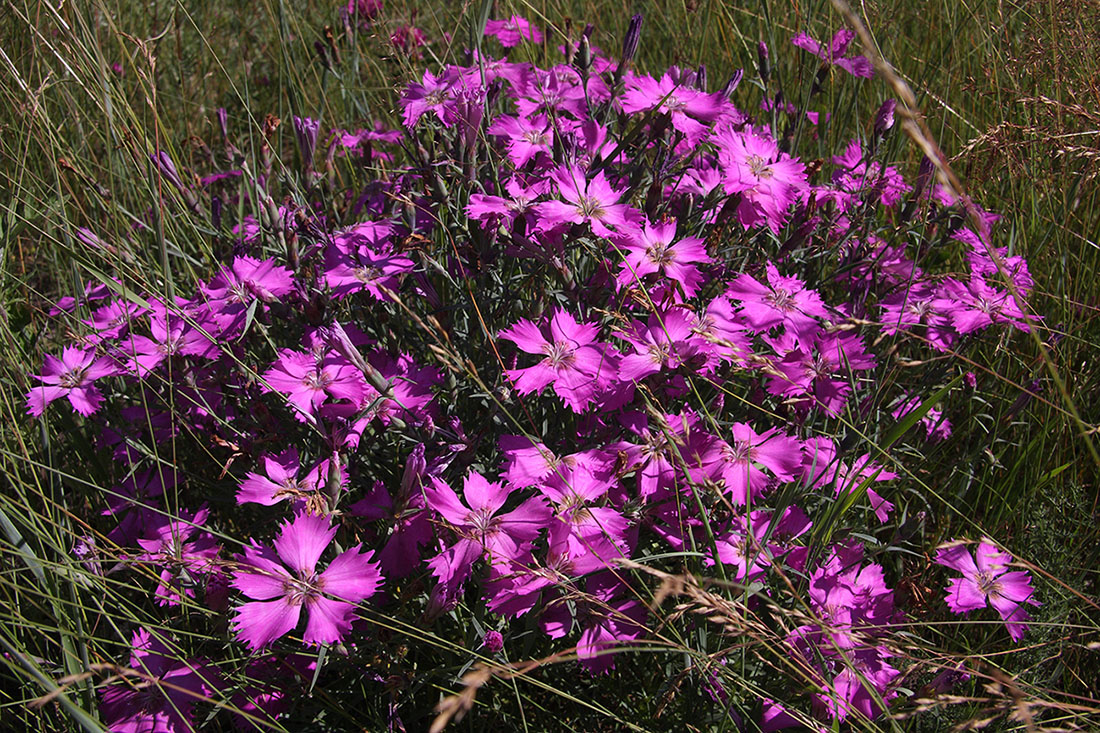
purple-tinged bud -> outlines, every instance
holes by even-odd
[[[221,198],[218,196],[213,196],[210,203],[211,211],[211,221],[214,229],[221,229],[222,213],[223,206]]]
[[[180,191],[184,191],[185,187],[171,158],[165,151],[161,150],[149,155],[151,159],[157,167],[163,177],[167,179],[170,183]]]
[[[503,650],[503,636],[499,631],[491,630],[487,630],[484,635],[482,643],[483,648],[490,653],[495,654]]]
[[[294,115],[293,119],[295,135],[301,156],[304,169],[308,171],[312,169],[313,163],[320,127],[320,123],[310,118],[302,118]]]
[[[731,98],[733,94],[738,87],[743,77],[744,73],[742,69],[737,69],[733,74],[722,89],[721,92],[723,98],[727,99]]]
[[[331,71],[332,67],[325,44],[322,41],[318,40],[314,42],[314,48],[321,64],[326,70]]]
[[[706,92],[707,86],[707,74],[705,64],[700,64],[696,72],[695,79],[695,88],[703,92]]]
[[[403,496],[418,495],[422,489],[422,479],[428,469],[425,457],[425,446],[422,442],[414,448],[407,459],[402,478],[401,487]]]
[[[334,320],[331,326],[325,329],[326,341],[329,347],[346,358],[357,368],[366,373],[374,371],[367,363],[340,323]]]
[[[758,45],[758,72],[762,81],[766,86],[770,78],[770,71],[769,52],[766,44],[762,40]]]
[[[217,108],[216,113],[220,129],[223,136],[223,141],[228,145],[228,119],[227,110],[223,107]]]
[[[75,231],[76,239],[83,244],[91,248],[112,251],[114,250],[99,238],[94,232],[84,227],[78,227]]]
[[[880,107],[876,115],[874,126],[874,133],[876,137],[882,137],[886,131],[892,128],[895,122],[896,99],[887,99]]]
[[[624,38],[621,56],[619,66],[621,68],[631,61],[634,57],[638,48],[643,20],[643,14],[634,14],[630,20],[626,34]]]
[[[919,199],[926,189],[931,179],[934,169],[932,161],[926,157],[922,157],[919,167],[915,182],[914,193],[914,199]]]
[[[583,75],[587,73],[591,66],[592,62],[592,57],[590,43],[587,35],[582,35],[573,58],[573,66]]]

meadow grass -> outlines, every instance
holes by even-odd
[[[328,37],[345,33],[338,6],[308,11],[300,4],[266,1],[239,7],[224,3],[43,3],[23,1],[0,8],[0,268],[1,451],[4,489],[0,498],[0,639],[7,683],[0,699],[0,727],[97,730],[94,685],[109,661],[101,652],[125,636],[121,627],[154,622],[109,578],[97,577],[72,556],[83,507],[69,506],[66,485],[105,486],[109,460],[83,442],[72,414],[54,411],[48,423],[27,418],[23,399],[44,353],[57,351],[66,333],[47,313],[51,303],[111,271],[128,291],[171,295],[209,274],[223,255],[205,216],[186,216],[189,206],[150,161],[148,151],[165,150],[183,170],[205,170],[220,152],[216,108],[227,108],[232,137],[251,159],[294,154],[292,116],[310,116],[332,126],[368,125],[377,118],[397,127],[396,93],[423,68],[459,58],[481,4],[389,3],[381,22],[335,52]],[[956,536],[993,535],[1033,569],[1043,602],[1024,648],[1007,659],[947,617],[915,644],[926,649],[963,648],[986,677],[967,699],[890,725],[929,731],[991,716],[1006,730],[1100,725],[1100,563],[1097,435],[1100,413],[1100,45],[1100,10],[1094,2],[923,2],[866,2],[859,9],[879,52],[913,88],[929,128],[968,191],[987,209],[1004,215],[999,243],[1026,257],[1037,285],[1031,307],[1045,319],[1039,344],[1020,337],[988,345],[970,367],[978,378],[969,418],[946,443],[898,446],[913,473],[906,530],[935,543]],[[548,40],[518,56],[546,65],[560,42],[594,23],[593,45],[615,50],[631,13],[646,16],[637,68],[706,65],[713,89],[735,70],[756,68],[758,41],[780,49],[799,30],[827,38],[844,21],[829,3],[621,2],[497,2],[495,16],[519,13],[542,25]],[[550,715],[577,730],[620,730],[639,720],[670,729],[687,721],[661,720],[664,697],[678,694],[647,679],[623,680],[617,706],[583,700],[567,670],[550,665],[533,687],[497,682],[476,704],[508,706],[511,725],[550,729]],[[833,116],[819,129],[821,157],[841,149],[854,130],[868,132],[877,108],[893,91],[877,79],[857,88],[830,83],[823,92]],[[912,608],[943,605],[927,561],[898,553],[882,561]],[[815,68],[773,51],[784,93],[791,100],[806,92]],[[76,236],[80,226],[118,243],[138,225],[151,227],[142,249],[88,250]],[[418,58],[393,50],[388,31],[411,21],[431,39]],[[920,151],[900,134],[889,142],[915,172]],[[225,215],[232,222],[265,215],[255,198]],[[444,649],[451,642],[398,624],[393,631]],[[330,729],[352,728],[356,721],[334,709]],[[463,690],[457,674],[446,694]],[[188,613],[212,615],[196,603]]]

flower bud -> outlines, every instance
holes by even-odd
[[[765,86],[770,78],[770,71],[769,52],[765,43],[762,40],[758,45],[758,73]]]
[[[695,88],[703,92],[706,92],[707,86],[707,74],[705,64],[700,64],[696,72],[695,81]]]
[[[742,69],[738,69],[730,78],[720,92],[724,98],[729,99],[738,87],[743,77],[744,73]]]
[[[626,34],[625,34],[619,66],[621,68],[631,61],[634,57],[638,48],[643,18],[642,14],[636,14],[631,17]]]
[[[310,118],[302,118],[294,115],[293,119],[295,136],[297,141],[304,169],[311,171],[321,123]]]
[[[896,107],[896,100],[892,99],[887,99],[880,107],[876,115],[874,126],[874,135],[880,138],[890,129],[894,126],[895,120],[894,114]]]
[[[483,636],[482,647],[487,651],[494,654],[503,650],[503,639],[502,635],[499,631],[491,630],[487,630]]]
[[[149,155],[163,177],[169,181],[169,183],[182,192],[185,187],[172,160],[168,154],[164,150],[159,150],[155,153]]]

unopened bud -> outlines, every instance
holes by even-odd
[[[582,35],[573,59],[573,65],[582,75],[587,73],[590,68],[592,63],[592,59],[590,43],[587,35]]]
[[[729,99],[738,87],[743,77],[744,73],[742,69],[738,69],[730,78],[720,92],[724,98]]]
[[[876,137],[882,137],[886,131],[892,128],[895,122],[896,99],[887,99],[880,107],[876,115],[874,126],[874,133]]]
[[[707,86],[707,74],[705,64],[700,64],[696,72],[695,85],[696,88],[701,91],[706,92]]]
[[[642,14],[634,14],[630,20],[626,34],[624,38],[621,57],[619,67],[623,67],[633,59],[637,51],[639,43],[643,19]]]
[[[303,166],[307,171],[312,169],[314,156],[320,128],[320,122],[309,118],[294,116],[293,119],[295,136],[298,144]]]
[[[422,478],[426,473],[427,467],[425,456],[425,446],[422,442],[416,446],[408,457],[402,477],[401,487],[403,496],[410,496],[420,493]]]
[[[762,81],[766,86],[770,78],[770,71],[769,52],[766,44],[762,40],[758,45],[758,72]]]
[[[223,138],[224,143],[228,145],[229,143],[228,134],[227,110],[223,107],[219,107],[216,112],[219,125]]]
[[[914,198],[919,199],[927,187],[933,174],[934,168],[933,164],[929,158],[923,157],[920,163],[915,183]]]
[[[164,150],[159,150],[149,156],[160,172],[162,176],[168,180],[174,187],[181,191],[185,190],[185,186],[180,178],[177,170],[169,155]]]

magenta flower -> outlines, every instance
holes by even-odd
[[[536,160],[540,155],[551,156],[554,132],[545,115],[537,115],[531,118],[500,115],[488,127],[486,134],[504,136],[507,140],[508,157],[518,170],[532,160]]]
[[[674,243],[677,225],[675,220],[653,224],[646,221],[642,230],[630,230],[623,238],[615,240],[624,253],[625,257],[616,281],[619,286],[638,286],[646,275],[656,273],[672,279],[680,285],[686,298],[694,297],[704,279],[697,265],[712,262],[706,251],[704,241],[695,237],[686,237]]]
[[[455,80],[447,75],[435,76],[425,69],[421,83],[410,82],[400,103],[403,110],[403,119],[405,126],[410,128],[416,125],[422,115],[432,112],[446,128],[452,126],[456,119],[453,88]]]
[[[676,308],[652,314],[645,325],[635,320],[619,335],[634,348],[634,353],[624,355],[620,361],[619,378],[628,381],[638,381],[663,369],[670,370],[677,369],[700,351],[703,342],[693,332],[694,321],[684,309]]]
[[[563,223],[589,224],[593,232],[601,236],[608,236],[614,231],[621,231],[638,219],[638,212],[627,205],[618,203],[624,193],[611,187],[602,170],[589,180],[581,166],[571,165],[558,167],[550,175],[563,201],[548,201],[536,205],[543,229],[550,229]]]
[[[42,416],[48,403],[65,396],[75,411],[84,416],[90,416],[96,412],[103,400],[102,392],[94,385],[95,380],[118,373],[118,367],[108,357],[97,357],[94,350],[84,350],[73,347],[64,347],[61,360],[49,354],[45,357],[43,375],[32,375],[43,383],[31,389],[26,396],[27,412],[34,417]]]
[[[750,501],[756,502],[770,481],[769,474],[784,483],[794,480],[800,469],[802,458],[801,445],[797,439],[783,434],[774,428],[758,434],[748,423],[734,423],[730,428],[730,442],[715,438],[698,457],[702,474],[716,481],[722,481],[733,502],[742,506]]]
[[[309,500],[319,488],[324,488],[323,482],[328,473],[329,461],[323,461],[315,466],[302,477],[298,450],[292,447],[276,456],[266,455],[262,457],[263,473],[250,472],[241,483],[236,498],[238,504],[255,503],[270,506],[290,498],[296,500]]]
[[[798,278],[782,276],[774,264],[768,262],[766,268],[767,285],[762,284],[750,275],[742,274],[734,278],[727,291],[727,297],[742,304],[741,314],[747,324],[758,331],[765,331],[781,324],[800,342],[817,331],[818,318],[828,318],[830,314],[819,294],[809,288]]]
[[[1022,331],[1029,331],[1029,317],[1018,306],[1010,293],[990,287],[980,275],[973,275],[968,286],[952,278],[942,282],[932,305],[951,321],[956,330],[963,335],[981,330],[995,323],[1007,323]]]
[[[487,20],[484,31],[485,36],[496,37],[503,47],[509,48],[519,45],[524,39],[536,44],[541,43],[543,39],[543,35],[539,28],[520,16],[514,15],[505,20]]]
[[[134,633],[131,643],[132,651],[129,667],[135,672],[124,677],[122,682],[103,689],[100,711],[110,731],[117,733],[187,733],[195,730],[193,720],[195,703],[211,696],[217,676],[200,661],[181,661],[174,652],[143,628]]]
[[[1022,639],[1030,617],[1022,604],[1041,605],[1034,597],[1029,574],[1024,571],[1008,571],[1013,556],[999,550],[987,537],[979,543],[976,556],[972,556],[962,542],[953,542],[941,547],[936,555],[935,562],[963,573],[963,577],[952,579],[948,585],[946,599],[949,608],[956,614],[967,614],[973,610],[992,605],[1004,621],[1011,638],[1015,641]]]
[[[749,128],[743,131],[727,126],[722,128],[713,139],[719,150],[719,159],[723,172],[724,189],[729,194],[741,194],[741,200],[736,212],[740,223],[747,229],[762,221],[776,233],[786,220],[788,211],[797,200],[799,195],[808,186],[804,165],[797,159],[780,151],[775,141]]]
[[[157,605],[178,606],[184,597],[194,598],[194,585],[207,576],[218,571],[217,559],[219,548],[213,536],[202,528],[208,517],[208,509],[204,507],[193,513],[181,511],[178,518],[162,518],[162,522],[154,531],[151,538],[138,540],[138,545],[145,551],[135,559],[159,566],[159,583],[155,591]]]
[[[358,404],[366,394],[366,384],[361,371],[345,360],[335,356],[316,358],[312,355],[284,349],[268,371],[263,376],[267,383],[265,390],[279,392],[287,396],[288,402],[306,415],[315,416],[318,409],[327,399],[346,399]]]
[[[804,33],[797,34],[792,40],[792,44],[809,52],[820,59],[828,65],[834,65],[843,69],[853,76],[868,78],[872,77],[874,73],[872,64],[867,58],[861,55],[848,56],[849,47],[856,34],[850,29],[841,29],[835,33],[828,48],[824,48],[819,42]]]
[[[475,193],[470,196],[466,211],[470,218],[482,222],[484,228],[491,222],[498,222],[510,228],[518,220],[523,221],[529,231],[533,228],[536,199],[545,192],[545,182],[540,180],[526,186],[514,177],[504,183],[506,196]]]
[[[650,76],[633,76],[628,78],[620,102],[624,111],[630,113],[653,109],[669,114],[673,128],[685,135],[691,145],[699,141],[706,133],[708,125],[719,117],[723,110],[723,97],[721,93],[708,94],[676,81],[670,73],[665,73],[659,81]]]
[[[306,644],[326,644],[340,642],[350,629],[357,604],[375,594],[384,581],[376,563],[372,562],[373,552],[360,553],[361,545],[356,545],[337,556],[322,573],[317,573],[318,561],[335,536],[337,529],[325,518],[301,511],[294,519],[283,524],[272,548],[255,544],[246,547],[231,584],[253,600],[238,607],[233,623],[237,635],[255,652],[294,629],[298,624],[303,607],[310,613],[303,639]]]
[[[606,345],[595,341],[599,328],[591,324],[579,324],[567,311],[557,310],[542,328],[523,318],[509,329],[500,332],[499,337],[513,341],[520,349],[530,354],[545,355],[537,365],[520,369],[508,369],[506,373],[521,396],[540,391],[552,384],[556,393],[575,412],[580,413],[613,378],[617,369],[617,361]]]
[[[531,497],[510,512],[501,511],[511,492],[500,483],[487,481],[481,474],[471,470],[464,480],[463,493],[465,505],[448,484],[435,477],[431,477],[431,486],[424,491],[427,504],[451,524],[464,540],[476,543],[493,559],[516,560],[523,556],[543,528],[547,527],[553,514],[541,496]]]

